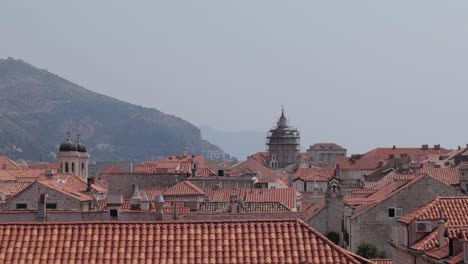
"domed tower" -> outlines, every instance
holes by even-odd
[[[270,130],[268,134],[266,143],[270,156],[270,167],[275,168],[282,168],[292,164],[295,164],[299,162],[300,140],[300,134],[298,130],[294,128],[288,126],[287,119],[284,114],[284,110],[282,110],[282,113],[277,123],[277,126]]]
[[[59,150],[57,157],[58,157],[61,169],[63,173],[68,173],[80,176],[85,179],[88,177],[88,167],[90,156],[87,152],[86,147],[80,142],[79,135],[78,138],[77,143],[72,142],[70,137],[70,133],[68,131],[67,140],[60,145]]]

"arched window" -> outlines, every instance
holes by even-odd
[[[72,165],[71,172],[74,173],[75,171],[75,163],[71,163]]]
[[[68,173],[69,171],[69,164],[67,161],[65,164],[65,172]]]
[[[83,162],[81,165],[81,175],[85,175],[85,165]]]

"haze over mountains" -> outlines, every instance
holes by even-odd
[[[23,61],[10,58],[0,60],[0,153],[5,154],[15,159],[19,158],[36,161],[41,160],[54,160],[54,155],[60,143],[66,139],[66,131],[71,130],[75,141],[77,133],[81,133],[81,141],[86,145],[94,160],[122,160],[139,161],[147,159],[155,159],[167,155],[173,155],[182,152],[185,147],[189,147],[191,154],[198,154],[205,150],[219,150],[219,148],[202,139],[200,131],[197,127],[178,117],[160,112],[156,109],[138,106],[90,91],[45,70],[39,69]]]
[[[207,125],[200,125],[199,127],[201,131],[204,138],[217,145],[222,147],[224,151],[225,151],[236,157],[241,160],[245,160],[248,156],[253,154],[259,151],[265,151],[265,139],[268,132],[252,131],[225,131],[214,128]]]

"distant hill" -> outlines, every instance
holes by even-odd
[[[0,60],[0,154],[5,154],[15,159],[21,158],[28,160],[54,160],[59,144],[65,140],[66,133],[70,128],[75,134],[78,130],[81,135],[81,141],[86,145],[94,160],[104,161],[119,160],[141,161],[147,159],[155,159],[167,155],[182,154],[183,149],[188,146],[192,154],[202,153],[203,150],[217,150],[217,147],[203,140],[199,128],[180,118],[165,114],[155,109],[135,105],[93,92],[68,81],[45,70],[39,69],[23,61],[9,58]]]
[[[248,156],[260,151],[265,151],[265,139],[267,134],[266,132],[250,131],[242,131],[236,132],[228,131],[224,131],[213,128],[206,125],[199,125],[202,133],[202,137],[219,146],[232,155],[236,157],[240,160],[246,160],[247,156]]]

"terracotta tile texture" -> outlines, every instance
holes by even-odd
[[[192,183],[188,181],[182,181],[169,188],[164,191],[164,196],[171,195],[205,195],[205,191],[199,187]]]
[[[308,262],[317,264],[324,263],[360,263],[350,253],[340,248],[305,223],[299,220],[266,220],[264,221],[215,221],[193,222],[161,222],[157,223],[129,222],[65,223],[0,223],[0,262],[5,263],[159,263],[163,264],[206,263],[266,263],[301,263]]]
[[[402,222],[408,224],[416,220],[423,221],[437,220],[440,219],[440,209],[444,210],[443,211],[444,217],[447,226],[468,226],[468,197],[439,197],[420,207],[407,214],[398,220]]]
[[[442,148],[439,149],[429,148],[426,150],[419,148],[403,148],[398,147],[394,148],[377,148],[364,154],[370,157],[376,157],[385,159],[389,159],[389,155],[395,155],[395,157],[399,157],[403,154],[406,154],[412,158],[415,162],[419,162],[427,159],[428,155],[445,154],[449,153],[449,150]]]
[[[378,168],[383,166],[384,162],[382,158],[376,157],[368,157],[364,155],[358,159],[355,159],[347,157],[337,157],[336,159],[336,163],[338,167],[339,165],[339,169],[350,170],[374,170]]]
[[[460,176],[461,174],[459,169],[457,168],[422,168],[420,171],[421,173],[425,173],[434,178],[447,184],[452,185],[459,185],[460,183]]]
[[[285,188],[281,189],[205,189],[205,193],[209,196],[209,202],[230,202],[231,198],[231,195],[236,195],[245,202],[279,202],[291,209],[296,208],[297,204],[297,200],[298,194],[294,188]]]
[[[21,170],[22,168],[15,162],[8,157],[4,155],[0,155],[0,170]]]
[[[331,178],[333,178],[335,173],[335,169],[333,168],[299,168],[295,174],[294,173],[293,178],[294,180],[299,179],[306,181],[328,182]]]

